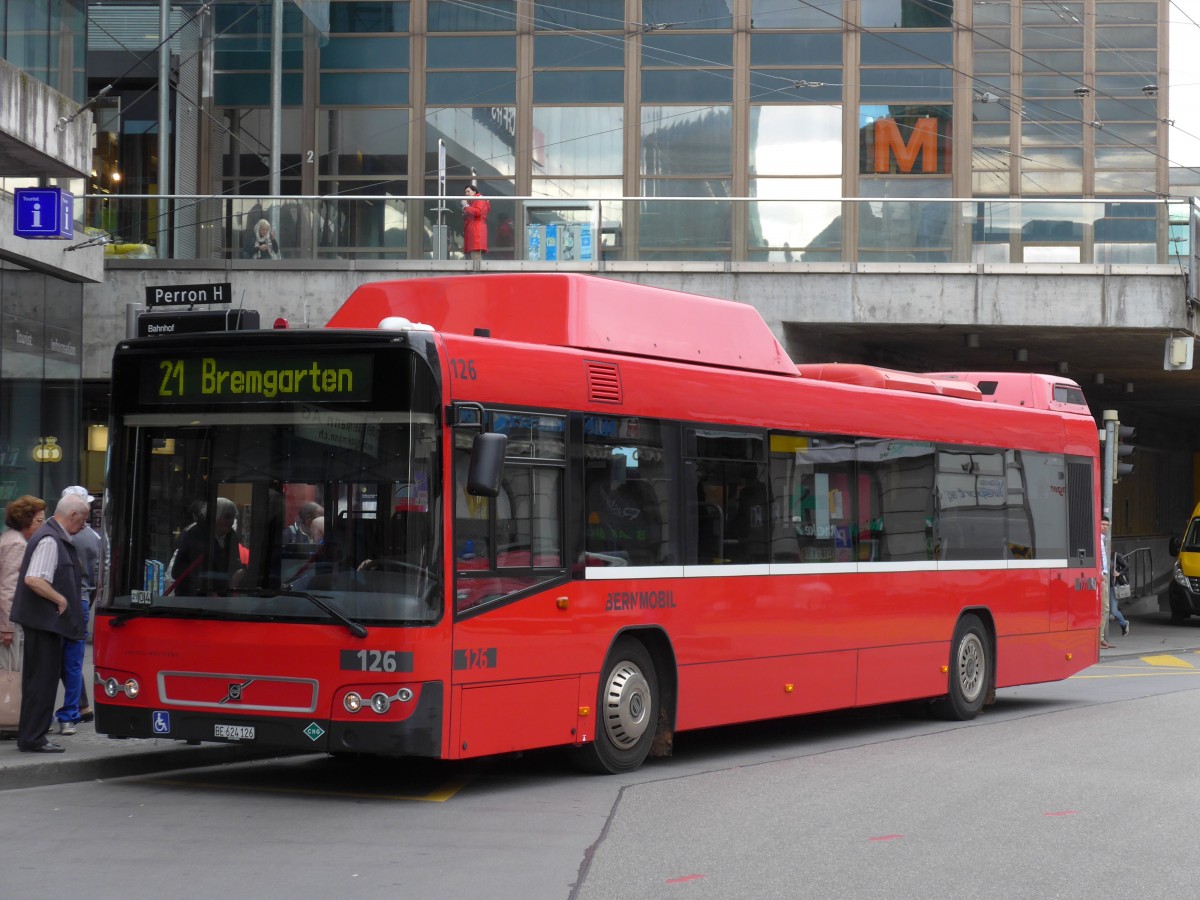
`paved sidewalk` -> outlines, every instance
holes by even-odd
[[[16,741],[11,739],[0,741],[0,791],[12,789],[120,777],[250,760],[285,755],[279,751],[232,744],[211,743],[191,745],[181,741],[159,740],[117,740],[96,733],[92,723],[80,723],[76,735],[64,736],[51,733],[50,739],[65,746],[66,752],[57,754],[23,753],[17,750]],[[85,654],[84,673],[90,698],[94,696],[92,648],[89,643]],[[63,698],[60,685],[58,703]]]
[[[0,741],[0,790],[119,777],[222,764],[285,755],[277,751],[232,744],[208,744],[190,746],[183,742],[166,740],[115,740],[96,734],[92,724],[81,724],[74,736],[51,736],[68,749],[62,754],[19,753],[13,740]],[[1193,619],[1185,625],[1171,625],[1166,613],[1131,617],[1131,634],[1122,638],[1119,628],[1111,623],[1110,640],[1116,647],[1101,651],[1101,660],[1155,655],[1200,653],[1200,619]],[[91,650],[89,646],[85,664],[85,678],[92,679]],[[1200,667],[1200,657],[1184,657],[1188,661]]]

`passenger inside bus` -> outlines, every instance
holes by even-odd
[[[196,522],[182,533],[174,555],[170,574],[174,582],[168,592],[183,596],[223,595],[238,587],[247,561],[236,526],[237,508],[233,501],[219,496],[215,504],[215,514]]]
[[[609,558],[628,561],[628,565],[654,565],[662,561],[663,541],[659,501],[652,485],[648,482],[627,477],[614,483],[613,475],[626,474],[622,471],[593,474],[587,492],[587,552]]]
[[[733,502],[728,522],[726,547],[730,558],[737,563],[768,562],[769,498],[766,484],[759,466],[752,462],[744,462],[738,468],[739,487]]]
[[[291,584],[290,589],[316,591],[350,587],[343,576],[357,568],[351,555],[351,531],[348,518],[342,517],[333,520],[334,528],[325,532],[325,521],[321,516],[321,539]]]

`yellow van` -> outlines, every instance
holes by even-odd
[[[1170,554],[1177,557],[1169,590],[1169,598],[1172,622],[1183,622],[1193,615],[1200,615],[1200,503],[1193,511],[1182,539],[1175,537],[1171,538],[1169,545]]]

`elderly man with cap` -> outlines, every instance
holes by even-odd
[[[22,673],[22,696],[17,742],[20,752],[62,753],[64,747],[45,738],[52,720],[54,703],[62,668],[64,639],[82,640],[86,634],[80,591],[81,580],[79,558],[71,538],[85,526],[90,510],[84,497],[66,495],[58,501],[54,514],[29,539],[22,562],[10,617],[25,630],[25,658]]]
[[[82,676],[86,649],[86,634],[83,640],[64,640],[61,678],[64,690],[64,704],[56,711],[55,716],[59,733],[66,735],[74,734],[76,723],[92,721],[94,714],[88,701],[86,679]],[[73,538],[81,569],[81,594],[85,631],[89,622],[91,602],[98,585],[103,553],[103,539],[88,523]],[[95,499],[84,486],[74,485],[63,489],[62,496],[76,495],[90,505]]]

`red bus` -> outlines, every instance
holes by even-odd
[[[922,376],[862,366],[796,366],[752,306],[578,274],[503,274],[387,281],[359,287],[323,329],[148,338],[120,343],[114,358],[107,522],[112,570],[95,623],[96,730],[116,736],[247,743],[294,750],[458,758],[567,746],[586,769],[619,773],[669,751],[676,731],[915,699],[948,718],[973,718],[1001,687],[1063,679],[1098,661],[1098,432],[1076,384],[1055,378],[1057,404],[984,402],[981,387],[1006,375]]]

